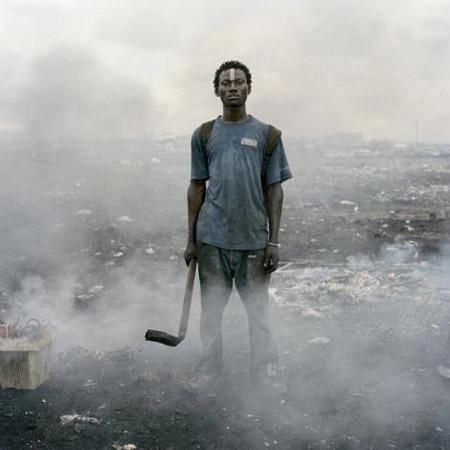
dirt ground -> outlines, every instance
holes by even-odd
[[[321,151],[292,142],[288,150],[295,178],[286,184],[281,236],[283,260],[270,285],[274,333],[279,346],[281,368],[289,390],[281,395],[256,388],[249,378],[246,317],[235,293],[224,318],[226,352],[224,376],[211,390],[197,391],[187,384],[199,357],[198,328],[198,291],[194,296],[193,316],[187,340],[174,350],[142,341],[146,328],[164,328],[175,332],[186,270],[182,258],[185,235],[185,194],[188,160],[172,149],[160,147],[151,154],[131,153],[126,161],[106,160],[93,166],[68,168],[64,159],[50,152],[34,157],[31,172],[39,187],[34,197],[22,199],[20,208],[10,210],[8,238],[3,245],[0,309],[3,315],[46,313],[52,324],[55,346],[50,380],[34,391],[0,390],[0,450],[33,449],[111,449],[115,445],[133,444],[139,449],[445,449],[450,447],[450,381],[438,375],[437,366],[447,363],[450,316],[450,250],[449,153],[423,147],[405,152],[381,148],[371,152]],[[45,214],[37,215],[30,230],[23,210],[45,204]],[[60,299],[54,313],[29,302],[30,296],[43,304],[54,295]],[[41,235],[33,245],[17,245],[30,235]],[[114,175],[97,182],[102,165]],[[81,416],[65,425],[63,417],[73,413]],[[174,183],[161,191],[161,183],[170,178]],[[64,290],[68,279],[77,281]],[[57,176],[63,166],[66,170],[64,177]]]

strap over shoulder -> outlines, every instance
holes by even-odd
[[[281,137],[281,131],[271,125],[268,125],[268,134],[266,148],[266,153],[269,157],[271,155],[278,142],[278,141]]]
[[[268,128],[268,132],[265,152],[263,162],[261,176],[264,185],[266,177],[269,161],[274,150],[278,142],[281,137],[281,131],[269,124]]]
[[[202,145],[204,150],[206,150],[207,145],[216,119],[213,119],[213,120],[206,122],[202,124],[200,129]]]

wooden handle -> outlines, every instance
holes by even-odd
[[[195,277],[196,269],[196,265],[197,261],[194,257],[190,262],[188,272],[185,289],[183,305],[182,312],[179,329],[179,338],[184,339],[185,335],[186,335],[189,317],[192,297]]]

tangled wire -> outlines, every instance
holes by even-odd
[[[38,319],[32,318],[25,323],[22,327],[18,318],[15,322],[5,322],[0,319],[0,338],[6,338],[13,339],[20,338],[37,339],[41,335],[44,328],[48,326],[48,324],[42,325]]]

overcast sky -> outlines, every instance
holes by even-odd
[[[248,101],[248,112],[281,128],[287,136],[318,136],[339,132],[361,132],[367,137],[414,140],[418,123],[420,140],[450,141],[450,2],[446,0],[280,0],[276,1],[232,0],[221,2],[210,0],[92,0],[88,1],[44,0],[0,0],[0,131],[32,132],[47,137],[113,137],[146,135],[189,134],[202,122],[220,114],[220,103],[213,94],[212,80],[215,69],[224,60],[239,59],[248,65],[253,75],[253,90]]]

